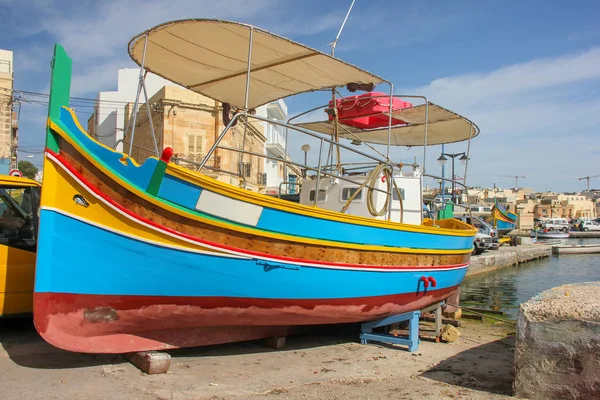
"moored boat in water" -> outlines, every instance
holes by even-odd
[[[556,245],[552,246],[553,254],[591,254],[600,253],[600,244],[593,244],[583,245],[575,244],[569,245],[564,244],[560,245]]]
[[[504,206],[500,204],[496,199],[493,208],[492,206],[491,214],[491,218],[493,222],[493,226],[497,229],[499,237],[507,234],[516,228],[517,221],[518,217],[516,214],[512,213]]]
[[[566,239],[570,236],[569,232],[566,232],[554,230],[551,231],[546,229],[530,229],[530,237],[540,239],[540,240],[547,239]]]
[[[172,149],[159,150],[159,141],[154,140],[156,155],[139,164],[127,155],[105,147],[87,134],[68,105],[72,62],[62,47],[55,45],[44,166],[34,301],[34,323],[41,336],[51,344],[67,350],[91,353],[114,353],[186,347],[285,335],[292,326],[368,321],[425,307],[453,295],[466,274],[476,230],[461,221],[418,219],[412,223],[392,221],[393,190],[402,198],[395,178],[398,172],[389,158],[377,160],[372,179],[387,181],[386,195],[376,200],[385,206],[367,217],[318,207],[319,192],[303,205],[252,192],[214,179],[203,173],[207,160],[234,124],[247,124],[257,106],[293,94],[360,83],[371,87],[385,80],[325,54],[251,26],[218,20],[185,20],[159,25],[132,39],[129,48],[130,56],[144,69],[223,103],[225,128],[195,173],[172,162]],[[388,149],[391,135],[401,142],[402,134],[423,139],[423,145],[470,140],[478,131],[473,123],[432,103],[402,111],[402,126],[386,128]],[[333,178],[352,182],[348,176],[318,166],[315,171],[313,190]],[[371,195],[384,191],[365,178],[359,186]],[[345,147],[338,141],[289,125],[328,144]],[[418,190],[409,196],[418,202],[418,214],[422,214],[422,196]],[[363,140],[381,140],[382,133],[377,131]],[[431,144],[427,136],[429,123],[440,122],[430,133]],[[430,107],[436,112],[431,121],[425,117]],[[410,210],[400,208],[400,221]],[[233,118],[227,110],[237,108]]]

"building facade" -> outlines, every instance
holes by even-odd
[[[537,218],[550,218],[554,217],[577,218],[591,219],[597,217],[595,201],[581,194],[571,194],[543,193],[540,198],[534,212]]]
[[[149,73],[146,79],[153,128],[156,135],[158,148],[173,147],[176,162],[191,169],[195,169],[224,127],[222,120],[222,108],[220,103]],[[220,146],[246,150],[266,157],[247,154],[243,155],[238,151],[218,149],[207,165],[212,168],[211,175],[220,180],[261,192],[277,193],[282,182],[295,181],[299,171],[285,166],[282,161],[286,156],[286,143],[284,129],[276,125],[256,120],[249,123],[245,141],[241,122],[226,136]],[[98,93],[96,109],[88,121],[88,132],[103,144],[122,152],[130,154],[139,163],[155,154],[146,105],[142,96],[138,109],[133,144],[130,139],[131,133],[124,134],[132,115],[139,77],[139,69],[121,69],[118,74],[118,91]],[[280,122],[287,121],[287,106],[282,99],[257,108],[256,115]],[[296,186],[281,185],[282,193],[293,192]]]
[[[88,132],[93,133],[94,138],[106,145],[119,151],[123,151],[123,146],[122,144],[124,132],[126,127],[124,123],[126,119],[125,112],[126,104],[135,102],[138,86],[140,69],[135,68],[130,69],[122,69],[118,70],[117,86],[117,91],[108,91],[98,93],[94,112],[88,121]],[[159,90],[166,85],[175,85],[169,81],[154,74],[148,73],[145,80],[148,96],[152,96]],[[139,97],[143,100],[143,95]]]
[[[16,168],[17,160],[16,156],[17,144],[17,136],[18,122],[14,113],[12,99],[14,75],[13,52],[6,50],[0,50],[0,174],[8,174],[10,170]]]
[[[189,90],[173,86],[163,86],[149,101],[151,112],[151,121],[159,150],[170,146],[174,152],[174,162],[185,167],[195,170],[224,128],[221,103]],[[266,134],[273,131],[270,124],[255,120],[250,122],[245,130],[242,121],[229,131],[209,160],[203,172],[216,179],[254,191],[266,192],[268,187],[277,186],[283,179],[283,163],[278,161],[274,168],[264,155],[275,154],[283,160],[285,153],[285,147],[282,154],[272,152],[273,144],[268,141]],[[131,156],[140,162],[151,156],[155,156],[154,142],[145,104],[141,104],[138,111],[132,145],[128,134],[123,141],[125,154],[131,149]],[[124,124],[127,126],[132,103],[126,107]],[[239,149],[244,149],[255,154],[243,154]],[[267,115],[267,110],[260,110],[256,113],[262,112]],[[282,138],[271,137],[272,141]],[[274,181],[269,183],[269,177]]]

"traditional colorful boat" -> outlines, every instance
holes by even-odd
[[[493,220],[493,225],[498,231],[498,235],[500,236],[508,234],[511,231],[516,228],[516,225],[518,216],[515,214],[508,211],[506,207],[502,205],[496,201],[491,211],[491,215]]]
[[[190,171],[171,162],[172,150],[168,148],[140,163],[97,142],[82,128],[69,104],[71,61],[62,47],[56,44],[53,61],[34,297],[34,323],[41,336],[56,347],[84,353],[117,353],[196,346],[284,335],[294,326],[369,321],[425,307],[453,295],[466,274],[476,230],[454,219],[410,224],[346,214],[263,195],[212,179],[203,173]],[[219,141],[233,124],[253,117],[252,108],[300,92],[339,87],[353,82],[376,85],[383,79],[330,56],[262,30],[239,23],[211,20],[187,20],[158,25],[131,40],[129,54],[145,69],[239,110],[219,137]],[[439,141],[442,132],[433,132]]]

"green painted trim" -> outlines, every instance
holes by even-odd
[[[153,196],[157,196],[159,190],[167,169],[167,163],[161,160],[159,160],[156,167],[147,189],[147,193]]]
[[[54,54],[51,65],[51,82],[48,112],[48,118],[57,121],[60,119],[60,111],[62,106],[69,107],[71,77],[72,69],[72,61],[68,56],[64,48],[60,45],[56,44],[54,48]],[[46,147],[55,152],[59,152],[59,135],[51,130],[47,125]]]

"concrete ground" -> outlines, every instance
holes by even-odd
[[[316,328],[308,334],[289,337],[284,350],[275,350],[263,346],[261,341],[239,343],[171,351],[172,363],[169,373],[158,375],[146,375],[118,355],[88,355],[61,351],[44,342],[36,333],[29,320],[0,320],[0,397],[7,400],[44,399],[160,400],[207,399],[431,399],[508,399],[512,391],[513,371],[514,326],[462,320],[461,336],[455,344],[439,343],[423,339],[417,351],[409,354],[403,346],[358,343],[358,326]]]

